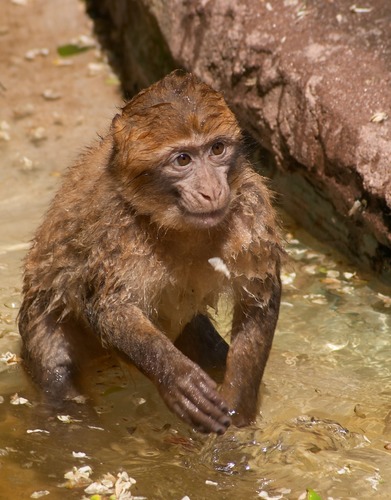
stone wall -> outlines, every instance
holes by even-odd
[[[223,0],[87,0],[88,9],[121,77],[125,92],[129,94],[159,78],[175,67],[182,67],[193,72],[223,93],[243,125],[260,146],[273,183],[289,213],[314,234],[386,278],[391,278],[391,124],[391,36],[391,3],[387,0],[371,0],[369,10],[344,0],[308,2],[306,8],[297,0],[242,0],[238,2]]]

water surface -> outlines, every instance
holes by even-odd
[[[391,388],[390,359],[391,301],[387,289],[368,276],[364,276],[287,220],[285,233],[290,258],[283,273],[284,291],[280,319],[272,352],[262,385],[260,413],[256,425],[246,429],[231,429],[222,437],[207,437],[194,432],[175,418],[165,407],[151,383],[135,370],[124,370],[111,358],[104,358],[91,368],[88,404],[71,408],[71,418],[63,412],[48,413],[41,407],[39,394],[31,384],[18,363],[0,362],[0,489],[0,498],[38,498],[44,494],[51,498],[91,498],[84,490],[88,484],[103,479],[108,472],[113,483],[122,470],[137,481],[128,489],[125,484],[121,498],[128,498],[126,491],[149,499],[256,498],[305,498],[307,488],[315,489],[323,498],[391,498],[391,435]],[[8,202],[6,211],[1,212],[2,241],[0,251],[0,353],[19,353],[20,341],[14,324],[20,302],[20,265],[26,250],[27,235],[37,223],[47,200],[44,196],[38,203],[31,192],[32,208],[27,215]],[[47,185],[47,199],[52,194],[51,180]]]

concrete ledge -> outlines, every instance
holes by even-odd
[[[387,0],[371,0],[369,10],[351,6],[355,2],[314,0],[305,9],[299,0],[243,0],[239,2],[193,0],[87,0],[88,8],[104,43],[111,53],[126,92],[133,93],[178,66],[194,72],[206,82],[222,91],[244,126],[273,160],[274,167],[269,170],[289,212],[308,229],[366,267],[374,270],[387,279],[391,279],[391,117],[391,56],[391,40],[390,35],[391,3]]]

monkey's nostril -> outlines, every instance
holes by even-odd
[[[205,199],[208,201],[211,201],[212,199],[212,197],[205,193],[201,192],[199,194]]]

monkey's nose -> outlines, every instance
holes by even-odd
[[[221,208],[221,206],[225,204],[225,198],[224,193],[222,187],[213,187],[205,189],[205,186],[203,189],[198,191],[200,198],[206,202],[213,210]]]

